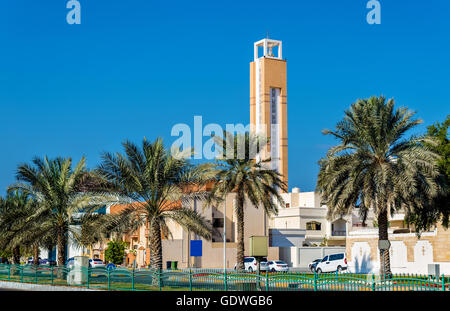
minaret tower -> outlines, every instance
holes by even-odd
[[[282,57],[282,42],[277,40],[273,40],[267,38],[254,43],[254,60],[250,64],[250,122],[252,130],[264,135],[270,139],[266,151],[261,154],[262,159],[271,158],[270,166],[283,175],[283,179],[286,184],[288,183],[288,161],[287,128],[287,80],[286,61]],[[260,47],[263,52],[260,57]]]

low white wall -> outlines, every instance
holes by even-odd
[[[419,274],[428,274],[428,264],[422,264],[414,262],[407,262],[404,267],[391,267],[392,273]],[[370,261],[365,263],[364,267],[356,266],[354,262],[348,262],[348,268],[350,272],[357,273],[379,273],[380,265],[378,261]],[[430,264],[440,264],[440,274],[450,275],[450,262],[430,262]]]

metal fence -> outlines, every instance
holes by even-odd
[[[95,289],[145,291],[177,290],[194,291],[202,290],[211,291],[445,291],[450,292],[450,277],[441,276],[437,277],[424,275],[398,274],[389,276],[369,274],[339,273],[324,273],[320,274],[306,273],[288,273],[276,272],[262,273],[238,272],[233,270],[213,269],[167,270],[138,269],[116,268],[117,269],[53,266],[15,265],[0,264],[0,280],[16,282],[52,285],[57,286],[78,286]]]

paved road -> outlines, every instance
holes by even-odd
[[[4,288],[0,288],[0,292],[3,291],[22,291],[24,290],[14,289]]]

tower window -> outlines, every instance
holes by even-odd
[[[218,228],[222,228],[224,227],[224,223],[223,218],[214,218],[213,221],[213,227]]]
[[[306,230],[320,231],[321,229],[321,223],[319,222],[314,221],[306,223]]]

